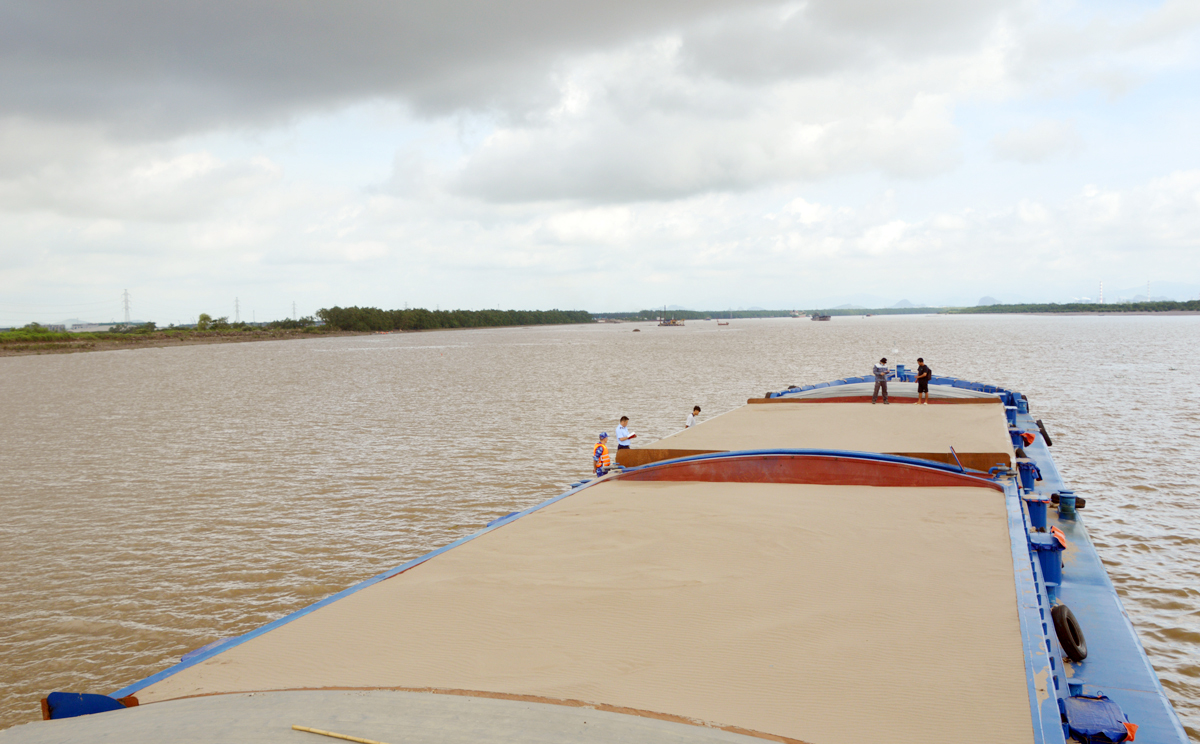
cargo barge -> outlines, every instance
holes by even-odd
[[[189,652],[176,665],[106,696],[55,692],[42,701],[45,720],[0,732],[0,742],[318,741],[296,725],[377,742],[645,741],[840,744],[877,741],[950,744],[974,737],[999,742],[1133,741],[1179,744],[1188,741],[1078,515],[1087,501],[1067,488],[1050,454],[1050,435],[1017,391],[945,377],[932,379],[929,405],[917,405],[913,375],[900,367],[891,383],[891,405],[871,405],[872,377],[851,378],[773,392],[642,449],[620,450],[613,473],[573,484],[567,492],[249,633]]]

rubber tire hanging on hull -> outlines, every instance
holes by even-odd
[[[1069,658],[1076,663],[1083,662],[1087,657],[1087,645],[1082,629],[1072,611],[1065,605],[1060,604],[1052,609],[1051,614],[1057,637],[1064,651]]]
[[[1039,419],[1035,422],[1046,443],[1047,447],[1052,446],[1052,441],[1047,432],[1045,428],[1041,419]]]

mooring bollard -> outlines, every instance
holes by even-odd
[[[1073,517],[1076,513],[1076,496],[1072,490],[1061,490],[1058,495],[1058,511],[1061,516],[1069,516]]]

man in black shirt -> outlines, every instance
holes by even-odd
[[[918,404],[928,404],[928,387],[932,374],[931,369],[925,365],[923,358],[918,358],[918,364],[916,380],[918,386],[917,390],[918,394]]]

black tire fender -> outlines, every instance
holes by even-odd
[[[1043,423],[1041,419],[1039,419],[1035,422],[1046,443],[1047,447],[1052,446],[1052,441],[1045,428]]]
[[[1068,606],[1061,604],[1054,607],[1051,612],[1054,628],[1059,641],[1066,655],[1076,663],[1083,662],[1087,657],[1087,645],[1083,632],[1075,616]]]

